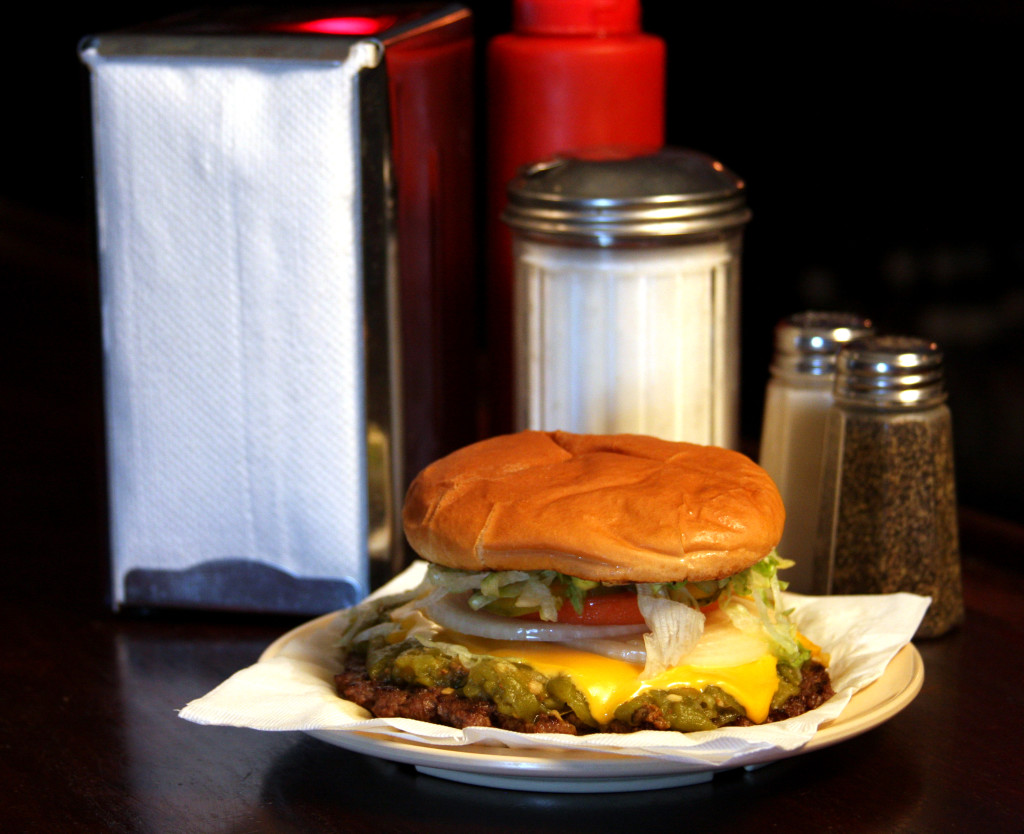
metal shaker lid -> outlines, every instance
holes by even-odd
[[[869,319],[848,312],[806,311],[788,316],[777,324],[774,333],[774,354],[771,369],[772,373],[820,376],[829,376],[835,372],[837,353],[844,344],[872,334],[873,326]]]
[[[619,241],[643,242],[665,237],[707,234],[744,225],[749,219],[744,182],[714,158],[695,150],[666,148],[656,152],[639,154],[615,153],[605,149],[566,154],[524,167],[508,186],[508,203],[503,218],[512,228],[533,234],[597,246],[611,245]]]
[[[937,344],[928,340],[907,336],[878,336],[855,340],[841,349],[837,358],[834,398],[840,404],[869,406],[889,410],[921,408],[940,404],[947,399],[943,366],[943,356]]]

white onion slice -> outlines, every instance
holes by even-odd
[[[469,609],[461,598],[448,595],[441,599],[431,602],[427,609],[428,615],[444,628],[474,636],[515,641],[564,642],[594,638],[612,638],[646,632],[646,624],[597,626],[522,620]]]
[[[768,652],[768,645],[763,636],[747,633],[735,627],[722,611],[715,611],[707,616],[704,629],[699,640],[691,650],[678,660],[677,665],[689,665],[701,667],[730,667],[756,661]],[[645,641],[647,635],[635,634],[613,639],[582,639],[566,643],[571,647],[644,666],[647,660]]]
[[[570,641],[564,644],[572,648],[639,665],[645,664],[647,655],[643,635],[635,634],[614,639],[610,638],[597,639],[593,638]]]
[[[731,667],[745,664],[759,659],[769,652],[768,643],[762,635],[744,632],[731,623],[727,615],[722,610],[716,610],[707,615],[704,628],[699,641],[677,664],[701,667]],[[645,635],[633,635],[614,639],[588,639],[573,641],[567,645],[575,648],[641,665],[646,664]]]
[[[745,664],[757,660],[769,651],[768,642],[763,635],[744,631],[736,627],[725,612],[719,609],[708,614],[702,639],[682,661],[684,664],[705,667],[727,667]]]

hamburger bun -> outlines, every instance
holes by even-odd
[[[608,582],[704,581],[724,578],[745,569],[771,552],[781,538],[785,515],[780,494],[767,473],[743,454],[725,449],[635,435],[581,435],[562,432],[529,431],[491,438],[465,447],[428,466],[411,482],[403,512],[404,531],[413,549],[424,559],[444,566],[466,570],[553,570],[584,579]]]

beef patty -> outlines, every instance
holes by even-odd
[[[567,714],[543,714],[529,722],[501,713],[493,703],[484,699],[466,698],[447,687],[403,686],[371,680],[367,673],[364,656],[352,652],[346,660],[345,670],[335,676],[336,689],[340,696],[361,706],[377,717],[404,717],[459,728],[471,726],[494,727],[526,733],[558,733],[580,735],[598,731],[579,720],[570,710]],[[819,706],[834,694],[826,667],[815,661],[809,661],[802,667],[799,691],[787,700],[780,708],[771,710],[766,723],[782,720],[801,714]],[[657,704],[648,704],[634,712],[630,722],[614,720],[599,731],[620,733],[647,729],[662,730],[671,729],[668,721]],[[750,726],[754,723],[743,716],[732,722],[730,726]]]

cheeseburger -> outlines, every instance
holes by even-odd
[[[745,456],[728,450],[633,435],[603,436],[534,431],[496,437],[463,448],[425,468],[410,485],[402,514],[410,546],[429,564],[422,585],[406,593],[368,601],[344,613],[343,672],[335,677],[338,694],[380,717],[403,716],[456,727],[493,726],[523,732],[593,733],[648,729],[686,732],[775,721],[813,709],[833,694],[822,655],[796,629],[779,603],[784,584],[775,575],[785,564],[774,552],[785,522],[782,501],[769,475]]]

